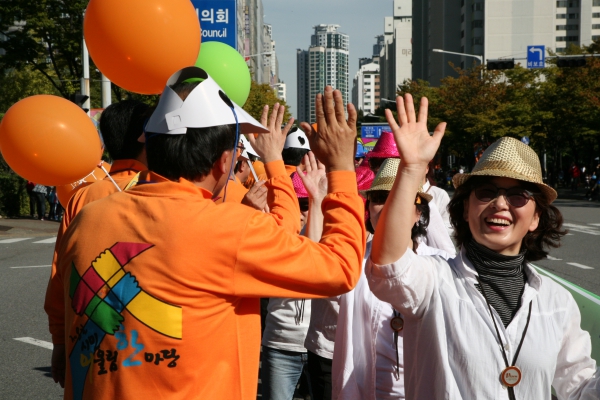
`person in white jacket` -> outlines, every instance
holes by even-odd
[[[503,137],[488,148],[470,174],[457,174],[453,179],[456,191],[449,207],[457,244],[461,246],[461,254],[447,261],[439,257],[421,256],[405,250],[410,242],[412,205],[427,164],[437,151],[445,129],[445,123],[439,124],[431,137],[427,128],[427,98],[422,99],[417,119],[412,96],[397,99],[399,125],[388,110],[386,115],[403,158],[393,188],[381,214],[365,273],[372,291],[381,300],[392,304],[404,317],[404,362],[406,399],[550,399],[552,387],[559,399],[600,399],[600,375],[592,358],[590,335],[580,328],[580,312],[572,296],[562,287],[537,273],[529,263],[546,256],[548,246],[558,246],[563,233],[561,212],[551,204],[557,193],[543,183],[539,159],[533,150],[516,139]]]
[[[358,399],[369,400],[404,399],[403,324],[403,317],[391,304],[381,301],[375,297],[369,288],[366,277],[363,273],[355,289],[341,296],[333,359],[333,399]],[[447,235],[443,219],[430,220],[432,195],[421,192],[416,196],[412,219],[414,223],[411,233],[411,247],[416,254],[425,255],[438,255],[446,259],[455,254],[454,248],[449,254],[442,250],[428,246],[424,241],[430,227],[435,235]],[[371,186],[365,193],[367,200],[368,219],[365,226],[369,232],[364,261],[368,260],[371,247],[371,240],[381,212],[387,198],[398,169],[399,159],[386,159]]]

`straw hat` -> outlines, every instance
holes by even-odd
[[[488,147],[480,159],[475,166],[471,173],[456,174],[453,178],[454,187],[457,188],[473,176],[507,177],[527,182],[534,183],[549,200],[551,202],[557,198],[557,192],[549,186],[543,183],[541,167],[539,159],[534,150],[517,139],[509,137],[503,137],[498,140]]]
[[[398,158],[400,157],[394,137],[392,132],[388,131],[383,131],[372,151],[367,154],[367,157],[372,158],[372,157],[379,158]]]
[[[360,191],[366,196],[369,191],[377,191],[381,190],[386,191],[390,191],[395,181],[398,169],[401,160],[397,158],[389,158],[384,161],[375,178],[370,188],[364,191]],[[417,195],[428,202],[430,202],[433,198],[430,194],[422,192],[420,189]]]

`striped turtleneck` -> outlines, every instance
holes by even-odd
[[[479,280],[485,292],[485,296],[490,304],[498,313],[505,327],[509,325],[520,306],[526,280],[526,276],[524,270],[524,264],[525,250],[515,256],[506,256],[493,251],[473,240],[471,240],[465,244],[466,251],[466,255],[473,264],[479,276]],[[476,288],[483,294],[480,285],[476,285]]]

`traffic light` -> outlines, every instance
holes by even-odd
[[[487,70],[500,70],[513,69],[515,65],[514,60],[515,59],[497,59],[493,60],[487,60]]]
[[[574,67],[582,67],[586,65],[586,58],[582,56],[583,57],[559,57],[557,60],[557,67],[563,68]]]
[[[83,109],[86,113],[89,112],[89,109],[83,108],[83,104],[89,99],[89,96],[77,93],[76,93],[69,95],[69,100],[77,105]]]

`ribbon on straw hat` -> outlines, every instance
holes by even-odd
[[[535,184],[548,199],[551,204],[557,197],[557,193],[554,189],[543,182],[541,166],[539,158],[533,149],[516,139],[511,137],[502,137],[487,148],[473,169],[470,173],[456,174],[453,178],[454,187],[457,188],[464,183],[471,177],[476,176],[503,177],[510,178]]]
[[[398,158],[400,157],[394,137],[392,131],[383,131],[372,151],[368,152],[367,157],[372,158]]]
[[[370,188],[361,192],[366,196],[368,192],[375,191],[389,191],[392,189],[400,163],[400,159],[396,158],[389,158],[384,161],[375,178]],[[416,204],[421,204],[419,198],[423,199],[429,202],[434,198],[430,194],[426,193],[419,189],[415,203]]]

